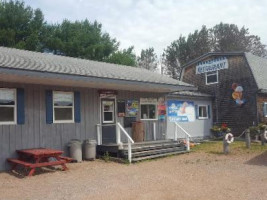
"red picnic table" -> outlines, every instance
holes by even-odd
[[[61,165],[64,171],[68,169],[66,166],[66,163],[72,161],[72,159],[70,158],[61,156],[63,153],[63,151],[51,149],[42,148],[39,148],[35,149],[29,149],[19,150],[15,151],[18,153],[19,158],[17,159],[10,159],[12,158],[7,159],[8,161],[9,162],[13,164],[12,170],[14,170],[18,164],[26,168],[30,169],[28,176],[32,176],[34,173],[36,168],[43,167],[59,165]]]

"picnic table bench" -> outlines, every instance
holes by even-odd
[[[64,171],[68,169],[66,166],[66,162],[71,162],[73,159],[67,157],[61,156],[63,153],[63,151],[51,149],[41,148],[37,149],[31,149],[17,150],[16,153],[17,151],[19,157],[18,159],[8,158],[7,161],[13,165],[12,170],[14,170],[18,164],[19,165],[30,169],[28,176],[32,176],[34,173],[36,168],[51,166],[61,165]]]

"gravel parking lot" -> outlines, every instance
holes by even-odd
[[[51,199],[81,200],[92,199],[96,200],[101,199],[135,199],[172,200],[181,199],[192,200],[190,199],[205,200],[214,199],[219,200],[223,199],[262,200],[267,200],[267,153],[253,153],[242,155],[223,155],[200,152],[192,152],[192,153],[153,160],[129,165],[112,162],[105,162],[101,160],[97,160],[93,162],[88,162],[68,164],[70,170],[65,172],[59,170],[55,171],[38,173],[34,176],[30,178],[22,178],[6,173],[0,173],[0,200],[32,200]]]

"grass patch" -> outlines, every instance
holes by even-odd
[[[239,155],[251,153],[262,153],[266,151],[267,149],[267,145],[263,146],[259,143],[251,143],[251,147],[252,148],[248,149],[246,147],[245,141],[235,141],[234,143],[230,144],[230,153],[233,154]],[[223,142],[221,141],[208,141],[210,142],[205,142],[198,145],[191,149],[192,152],[202,152],[212,154],[223,155]]]

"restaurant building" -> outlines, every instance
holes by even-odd
[[[212,108],[213,118],[213,124],[220,125],[225,122],[232,130],[234,134],[239,135],[248,127],[263,122],[267,122],[267,59],[256,56],[250,53],[239,52],[227,53],[218,53],[214,52],[205,54],[183,66],[181,81],[197,86],[200,92],[203,92],[209,94],[213,97],[213,104]]]
[[[49,148],[63,150],[68,156],[68,143],[73,139],[85,140],[92,139],[97,140],[98,145],[113,144],[119,145],[128,141],[124,131],[132,138],[132,122],[141,121],[144,125],[144,141],[156,141],[160,142],[169,139],[173,139],[174,132],[169,128],[167,134],[167,109],[168,99],[175,100],[174,106],[180,104],[179,100],[190,101],[186,105],[189,109],[183,108],[183,118],[172,116],[172,121],[183,122],[187,116],[186,111],[190,111],[191,126],[197,121],[191,118],[198,115],[193,116],[190,107],[195,106],[192,100],[198,98],[175,94],[167,97],[170,93],[182,91],[196,91],[195,86],[143,69],[132,67],[63,56],[0,47],[0,171],[10,168],[5,159],[17,157],[15,150],[33,148]],[[181,110],[172,106],[172,110],[176,111]],[[207,134],[199,131],[200,136]],[[210,120],[205,112],[205,119]],[[184,137],[179,133],[178,138]],[[118,135],[118,128],[121,134]],[[164,152],[168,152],[165,148]]]

